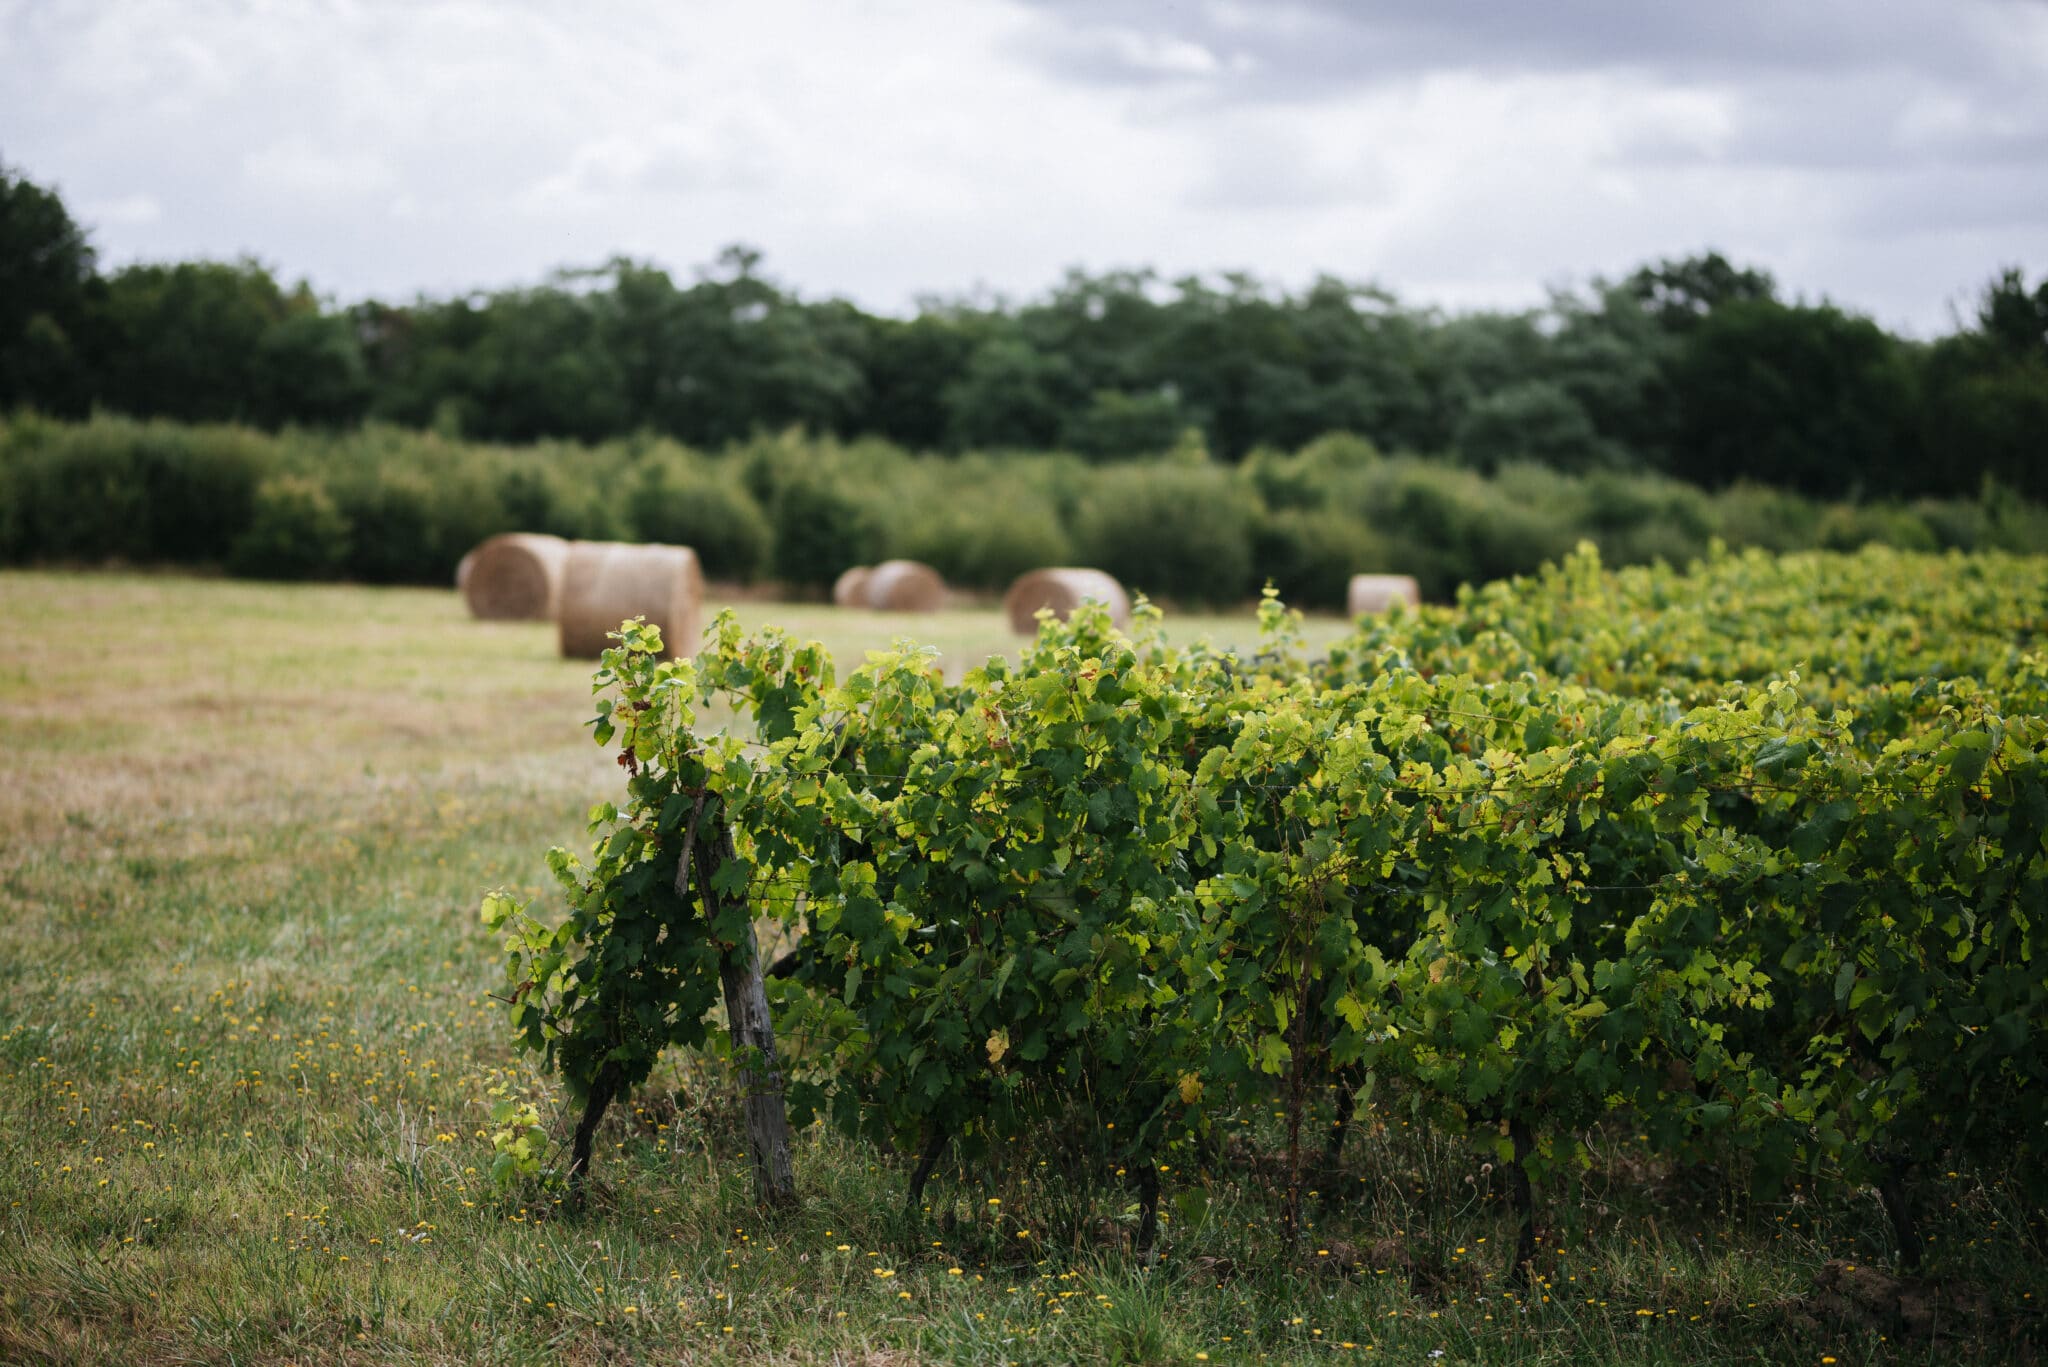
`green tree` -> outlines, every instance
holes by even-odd
[[[131,415],[172,417],[188,421],[255,420],[267,382],[259,352],[271,329],[291,315],[291,305],[269,272],[254,260],[231,263],[203,261],[129,266],[108,281],[103,312],[100,400],[111,408]]]
[[[1970,494],[1986,479],[2035,499],[2048,497],[2048,354],[2048,279],[2029,292],[2020,271],[2009,268],[1987,286],[1980,301],[1976,327],[1938,341],[1926,350],[1920,370],[1924,394],[1920,428],[1925,449],[1943,457],[1927,463],[1926,491]]]
[[[54,190],[37,185],[0,162],[0,410],[24,403],[61,415],[75,415],[87,408],[90,380],[84,337],[98,287],[93,248]]]
[[[1747,478],[1819,496],[1838,496],[1859,491],[1892,492],[1910,488],[1917,476],[1916,446],[1912,434],[1914,375],[1906,348],[1871,322],[1828,306],[1790,306],[1763,299],[1746,299],[1718,306],[1692,329],[1671,372],[1678,413],[1673,455],[1673,473],[1712,487]]]
[[[273,427],[290,423],[336,426],[350,425],[365,416],[371,396],[371,381],[362,350],[346,315],[323,313],[302,290],[288,314],[267,328],[258,341],[255,362],[257,386],[251,417],[260,424]]]
[[[1066,414],[1075,399],[1073,374],[1064,357],[1039,351],[1028,342],[1014,335],[998,335],[983,342],[973,353],[962,376],[945,390],[949,443],[956,448],[1045,449],[1054,446],[1061,436]]]
[[[1775,282],[1767,271],[1735,266],[1718,252],[1643,266],[1627,278],[1622,287],[1667,328],[1682,332],[1727,304],[1765,302],[1775,299]]]
[[[1457,431],[1457,447],[1467,463],[1490,474],[1511,461],[1530,460],[1574,473],[1621,464],[1621,454],[1600,436],[1583,407],[1561,385],[1545,380],[1530,380],[1508,385],[1478,400],[1468,408]]]

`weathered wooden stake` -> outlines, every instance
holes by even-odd
[[[751,910],[743,904],[737,910],[745,928],[742,938],[721,954],[721,978],[732,1044],[739,1064],[744,1120],[755,1176],[757,1200],[766,1206],[794,1204],[796,1194],[783,1084]],[[688,901],[693,872],[701,910],[708,923],[717,920],[727,906],[712,880],[717,869],[738,857],[719,802],[711,803],[709,827],[702,841],[696,839],[706,803],[701,793],[692,815],[676,877],[677,893]]]

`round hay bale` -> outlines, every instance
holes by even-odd
[[[832,602],[840,608],[858,608],[867,606],[866,589],[872,570],[866,566],[854,566],[843,571],[835,580],[832,591]]]
[[[1350,578],[1347,595],[1347,613],[1352,617],[1383,612],[1396,602],[1404,603],[1412,608],[1420,605],[1419,587],[1414,577],[1403,575],[1375,574],[1357,574]]]
[[[876,610],[902,612],[934,612],[944,607],[947,596],[946,584],[937,571],[919,561],[897,559],[882,562],[868,574],[865,584],[866,605]]]
[[[1130,602],[1122,586],[1109,574],[1092,568],[1046,568],[1028,572],[1014,581],[1004,596],[1004,610],[1014,631],[1032,635],[1037,629],[1035,614],[1041,608],[1051,608],[1056,618],[1064,621],[1084,601],[1104,603],[1118,629],[1129,629],[1131,618]]]
[[[578,541],[569,545],[556,615],[561,656],[594,660],[613,643],[609,638],[627,618],[642,617],[661,630],[666,658],[692,655],[701,635],[702,573],[695,553],[686,547]]]
[[[466,573],[458,569],[458,584],[473,617],[489,620],[546,620],[554,614],[570,544],[561,538],[545,534],[505,533],[484,540],[465,557]]]
[[[455,585],[459,593],[466,589],[467,581],[475,560],[475,549],[464,555],[459,562],[455,572]]]

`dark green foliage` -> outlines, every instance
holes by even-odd
[[[641,540],[688,546],[696,551],[707,577],[750,582],[767,569],[772,537],[766,516],[729,469],[713,469],[681,452],[663,452],[644,458],[628,484],[627,503],[633,534]]]
[[[261,426],[277,427],[293,423],[334,427],[352,424],[366,415],[372,395],[370,374],[347,317],[303,310],[292,313],[266,329],[258,344],[256,362],[258,388],[250,418]]]
[[[777,578],[796,585],[827,586],[848,566],[875,563],[885,549],[885,527],[872,490],[859,489],[850,471],[820,468],[794,473],[778,486],[769,512],[774,536],[773,567]]]
[[[13,457],[9,495],[16,506],[17,538],[25,557],[60,560],[149,559],[147,493],[137,457],[139,426],[95,424],[86,427],[56,429],[27,444]]]
[[[1971,498],[1829,505],[1746,482],[1712,494],[1665,477],[1605,471],[1582,477],[1523,461],[1493,475],[1411,456],[1383,457],[1362,438],[1330,434],[1291,454],[1262,449],[1231,470],[1185,439],[1165,458],[1094,466],[1079,457],[1013,453],[921,458],[876,441],[763,435],[713,457],[650,435],[592,447],[565,442],[509,450],[373,424],[344,435],[100,419],[73,425],[26,416],[0,426],[0,555],[11,561],[114,559],[220,565],[250,522],[255,486],[274,473],[297,473],[323,488],[350,527],[348,558],[335,572],[367,581],[445,584],[462,554],[491,533],[526,529],[582,539],[658,539],[694,546],[713,577],[823,588],[846,567],[901,555],[930,563],[957,587],[999,592],[1025,570],[1056,564],[1097,564],[1136,589],[1193,604],[1242,602],[1269,579],[1302,606],[1339,608],[1351,573],[1379,571],[1416,575],[1429,599],[1448,600],[1460,585],[1528,571],[1589,538],[1615,563],[1684,562],[1706,553],[1713,540],[1787,550],[1822,544],[2036,550],[2048,547],[2048,513],[1993,484]]]
[[[572,539],[611,540],[626,535],[620,510],[605,499],[603,486],[577,477],[576,470],[590,463],[586,454],[562,447],[545,447],[506,453],[493,476],[493,496],[504,514],[505,528],[554,534]]]
[[[1189,416],[1176,393],[1167,390],[1135,395],[1114,390],[1098,390],[1068,424],[1066,445],[1096,459],[1157,455],[1170,449],[1189,424]]]
[[[1390,571],[1396,567],[1391,539],[1379,533],[1365,520],[1332,509],[1287,508],[1269,513],[1259,520],[1253,535],[1255,569],[1288,602],[1305,608],[1344,611],[1349,577],[1355,573]]]
[[[273,450],[259,436],[239,429],[154,423],[98,422],[79,426],[27,426],[10,463],[8,502],[13,510],[13,539],[23,554],[59,559],[217,563],[236,534],[248,523],[258,480],[276,464]]]
[[[996,467],[982,467],[978,472],[993,487],[1004,490],[998,498],[946,496],[944,489],[968,487],[973,474],[949,470],[932,481],[928,496],[913,499],[914,512],[899,522],[890,542],[892,552],[930,564],[952,584],[999,589],[1030,569],[1070,563],[1076,554],[1052,496],[1019,480],[999,481]]]
[[[1825,307],[1796,307],[1760,300],[1726,304],[1695,325],[1670,375],[1678,407],[1670,469],[1681,477],[1715,488],[1742,478],[1796,490],[1817,497],[1839,497],[1867,491],[1919,492],[1925,481],[1912,425],[1915,384],[1909,352],[1871,322]]]
[[[344,569],[350,550],[350,522],[323,485],[310,477],[286,473],[265,481],[256,492],[250,524],[233,540],[227,564],[234,573],[245,577],[293,580],[331,578]]]
[[[1349,506],[1390,541],[1389,568],[1416,576],[1426,597],[1447,599],[1461,582],[1476,582],[1536,565],[1568,548],[1576,537],[1568,504],[1533,502],[1508,496],[1499,486],[1470,471],[1413,461],[1389,462],[1354,484]]]
[[[1111,467],[1093,481],[1075,525],[1075,546],[1082,560],[1115,576],[1130,588],[1158,598],[1213,604],[1229,603],[1247,595],[1255,588],[1252,537],[1252,508],[1226,470],[1171,462]]]
[[[946,389],[945,400],[949,412],[948,441],[955,448],[1049,449],[1057,444],[1066,425],[1066,415],[1079,400],[1074,375],[1061,357],[1044,354],[1022,339],[998,336],[982,343],[972,354],[961,377]]]
[[[1874,544],[1913,550],[1933,550],[1939,547],[1938,538],[1925,519],[1909,507],[1834,505],[1821,514],[1817,528],[1817,544],[1826,549],[1847,551]]]
[[[1490,473],[1513,461],[1534,461],[1573,472],[1622,464],[1622,455],[1601,438],[1585,409],[1559,385],[1547,381],[1527,381],[1502,387],[1474,401],[1466,411],[1455,436],[1456,447],[1466,464]]]
[[[269,273],[253,260],[231,264],[207,261],[126,267],[108,279],[104,309],[105,342],[99,397],[107,407],[125,414],[169,417],[189,421],[248,421],[256,417],[266,384],[262,348],[272,328],[288,316],[287,300]]]
[[[73,221],[55,191],[33,184],[0,162],[0,413],[23,404],[66,415],[82,413],[90,398],[89,328],[101,285],[95,274],[95,255],[82,229]]]
[[[1813,502],[1793,493],[1744,481],[1717,493],[1713,499],[1715,532],[1731,545],[1760,547],[1772,551],[1789,550],[1815,545],[1819,509]]]
[[[496,521],[487,510],[479,510],[456,490],[440,488],[425,472],[381,466],[338,481],[331,493],[353,531],[345,569],[348,577],[371,583],[444,582],[449,568],[483,536],[469,534]]]
[[[621,258],[558,273],[533,289],[337,309],[250,261],[140,264],[100,277],[89,245],[53,191],[0,171],[0,404],[76,416],[94,407],[141,416],[331,427],[374,419],[493,441],[604,440],[651,432],[707,451],[791,428],[930,452],[1072,450],[1097,460],[1159,454],[1189,428],[1224,462],[1349,430],[1385,450],[1453,454],[1484,472],[1531,460],[1570,472],[1669,473],[1711,487],[1752,480],[1827,498],[1972,497],[1987,477],[2037,500],[2048,497],[2039,433],[2048,422],[2048,286],[2009,268],[1988,284],[1973,324],[1927,347],[1835,307],[1786,304],[1769,275],[1710,254],[1647,266],[1520,313],[1447,314],[1406,305],[1374,284],[1321,277],[1301,291],[1277,290],[1244,273],[1163,282],[1149,270],[1070,274],[1044,297],[1024,302],[930,299],[907,321],[872,315],[841,299],[806,300],[764,274],[760,252],[734,246],[685,284],[654,265]]]

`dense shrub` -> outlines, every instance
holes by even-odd
[[[1398,570],[1388,539],[1361,519],[1331,510],[1309,510],[1291,507],[1267,514],[1259,520],[1253,538],[1255,572],[1276,587],[1286,604],[1304,608],[1343,610],[1351,574]]]
[[[513,529],[494,497],[492,482],[477,462],[454,460],[439,469],[422,469],[416,463],[389,460],[376,464],[364,463],[330,481],[329,489],[353,528],[347,572],[350,577],[368,582],[401,583],[447,582],[462,554],[490,534]]]
[[[1608,561],[1619,564],[1661,561],[1680,566],[1708,552],[1715,528],[1706,496],[1692,487],[1654,478],[1604,473],[1585,479],[1583,507],[1577,520]]]
[[[147,509],[149,558],[177,562],[217,561],[238,532],[250,524],[258,485],[275,463],[268,443],[244,429],[217,427],[185,429],[156,422],[138,434],[134,451]]]
[[[1910,509],[1893,505],[1860,505],[1838,504],[1827,509],[1820,519],[1817,538],[1819,546],[1831,550],[1854,550],[1870,544],[1885,545],[1900,549],[1926,551],[1939,549],[1937,538],[1924,519]]]
[[[1023,489],[1007,490],[989,507],[980,500],[953,500],[934,506],[919,507],[915,515],[900,522],[891,546],[909,557],[929,563],[954,585],[999,589],[1030,569],[1069,563],[1074,557],[1072,542],[1047,495]]]
[[[316,579],[332,577],[340,571],[349,555],[350,523],[323,485],[309,475],[283,474],[265,481],[254,493],[251,524],[235,538],[229,551],[228,566],[234,574],[255,578],[284,579]]]
[[[1087,502],[1081,507],[1075,539],[1081,559],[1120,578],[1127,586],[1161,598],[1216,604],[1233,602],[1253,590],[1252,507],[1237,484],[1221,468],[1168,463],[1107,469],[1095,480]]]
[[[690,546],[695,550],[708,577],[749,583],[767,568],[772,535],[768,520],[747,490],[728,472],[712,469],[675,449],[645,458],[629,482],[628,514],[633,534],[642,540]]]
[[[74,424],[21,415],[0,422],[0,559],[10,562],[105,560],[228,565],[239,573],[445,584],[466,550],[493,532],[525,529],[584,539],[656,539],[694,546],[712,576],[744,581],[766,574],[805,589],[822,588],[847,566],[902,555],[930,562],[958,588],[999,592],[1020,572],[1049,564],[1096,564],[1141,591],[1192,604],[1240,603],[1270,579],[1298,606],[1338,607],[1349,574],[1374,570],[1414,574],[1430,599],[1449,599],[1462,584],[1531,571],[1583,539],[1597,542],[1607,563],[1688,562],[1719,540],[1777,551],[1880,543],[1902,548],[2048,550],[2048,510],[1989,483],[1975,499],[1833,505],[1745,482],[1711,493],[1666,477],[1605,471],[1573,476],[1545,463],[1509,462],[1491,476],[1442,460],[1382,455],[1367,441],[1334,433],[1291,453],[1260,449],[1233,470],[1212,462],[1195,440],[1154,459],[1094,466],[1077,454],[974,454],[920,458],[885,443],[766,433],[712,455],[648,434],[592,446],[563,442],[508,448],[375,423],[343,433],[304,430],[268,435],[242,428],[100,418]],[[315,529],[303,552],[283,544],[298,525]]]
[[[886,547],[884,520],[871,494],[859,489],[850,475],[827,467],[795,473],[781,482],[770,510],[774,541],[773,566],[777,577],[789,583],[810,586],[826,586],[848,566],[870,563],[883,557]]]
[[[1240,480],[1247,486],[1247,494],[1269,511],[1339,509],[1361,518],[1369,501],[1368,494],[1384,457],[1369,441],[1344,433],[1325,434],[1293,454],[1264,447],[1251,453],[1239,467]]]
[[[13,446],[6,496],[10,507],[6,542],[16,553],[63,559],[218,562],[231,539],[248,523],[256,485],[275,461],[270,443],[242,429],[108,420],[75,426],[24,426]]]
[[[1731,546],[1744,547],[1754,546],[1776,552],[1808,547],[1815,543],[1818,508],[1810,501],[1792,492],[1744,481],[1712,495],[1712,512],[1717,534]]]
[[[495,499],[503,513],[507,529],[548,533],[573,539],[615,540],[627,534],[618,500],[606,501],[602,485],[576,475],[575,448],[558,447],[505,451],[492,476]]]

